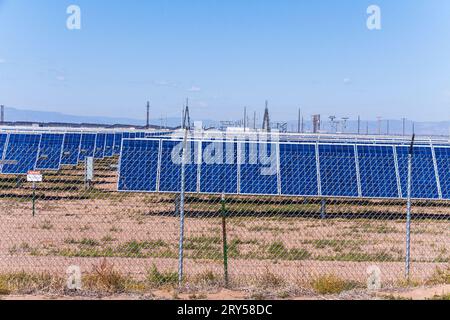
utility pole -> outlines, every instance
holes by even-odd
[[[151,102],[147,101],[147,111],[146,124],[146,128],[149,129],[150,125],[150,103]]]
[[[347,128],[347,121],[350,119],[347,117],[343,117],[342,120],[342,131],[344,134]]]
[[[256,130],[256,111],[254,111],[253,120],[253,129]]]
[[[406,120],[406,118],[402,118],[402,135],[405,136],[406,132],[405,133],[406,123],[407,118]]]
[[[4,118],[4,107],[5,109],[4,105],[1,105],[1,111],[0,111],[1,113],[0,118],[1,124],[4,124],[5,119]]]
[[[378,116],[377,119],[378,131],[378,135],[381,135],[381,121],[382,117]]]
[[[247,109],[248,108],[244,107],[244,123],[243,121],[244,128],[244,132],[246,132],[247,124]]]
[[[298,133],[302,132],[301,131],[301,110],[299,107],[298,114]]]
[[[362,117],[358,116],[358,135],[360,135],[360,130],[361,118]]]
[[[387,120],[387,135],[391,134],[390,133],[390,122],[391,121]]]

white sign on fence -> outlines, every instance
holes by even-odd
[[[27,176],[27,181],[30,182],[42,182],[43,178],[42,179],[42,175],[40,171],[28,171]]]

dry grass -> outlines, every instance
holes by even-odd
[[[12,273],[0,275],[0,294],[5,295],[14,293],[27,294],[42,292],[50,292],[54,291],[59,290],[64,287],[64,279],[60,277],[45,273],[37,274],[32,274],[24,272],[19,272],[15,273]]]
[[[354,282],[345,280],[331,274],[329,275],[320,276],[312,281],[311,285],[315,292],[319,294],[337,294],[357,288],[359,285]]]
[[[154,264],[151,269],[149,271],[147,275],[147,281],[150,286],[155,287],[164,287],[166,286],[171,287],[175,286],[178,282],[178,276],[177,272],[163,272],[159,271],[157,267]]]
[[[129,278],[122,275],[118,272],[114,270],[114,265],[109,263],[105,257],[99,265],[94,265],[91,272],[83,277],[83,284],[84,288],[94,291],[98,292],[107,293],[120,293],[139,290],[140,291],[145,289],[145,286]]]
[[[436,269],[433,275],[427,280],[426,284],[430,285],[449,284],[450,284],[450,265],[448,265],[447,268],[443,269],[436,268]]]
[[[265,272],[260,277],[257,285],[262,288],[265,289],[276,289],[281,287],[285,285],[285,280],[281,277],[273,273],[266,268]]]

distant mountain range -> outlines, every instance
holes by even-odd
[[[37,111],[6,107],[5,110],[5,121],[10,122],[62,123],[74,123],[112,125],[116,124],[141,126],[145,125],[145,119],[138,119],[122,117],[77,116],[57,112]],[[342,122],[332,125],[330,121],[322,119],[321,129],[325,132],[334,132],[357,133],[359,128],[359,132],[362,134],[369,132],[369,134],[393,134],[397,135],[403,133],[403,122],[400,120],[395,120],[369,121],[361,120],[358,126],[358,121],[352,120],[348,120],[344,128]],[[416,134],[423,135],[435,135],[450,136],[450,121],[430,122],[416,122],[406,121],[405,126],[405,134],[412,134],[413,125]],[[150,122],[153,125],[172,128],[180,126],[181,118],[168,118],[166,119],[151,119]],[[205,127],[218,127],[220,122],[206,119],[193,119],[202,121]],[[298,121],[287,121],[287,130],[295,132],[298,130]],[[310,132],[312,128],[312,121],[304,121],[303,128],[305,132]]]
[[[20,109],[8,107],[5,107],[5,122],[25,122],[48,123],[77,123],[94,124],[109,125],[120,124],[127,125],[144,126],[147,122],[143,119],[138,119],[122,117],[110,117],[88,116],[83,116],[71,115],[58,112],[37,111]],[[166,118],[168,119],[159,120],[151,119],[151,124],[172,127],[179,126],[181,120],[177,118]]]

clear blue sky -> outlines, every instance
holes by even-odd
[[[150,1],[62,0],[0,0],[0,103],[13,107],[88,115],[143,117],[146,100],[151,99],[153,118],[179,116],[184,97],[191,97],[192,117],[208,119],[232,119],[241,117],[243,105],[262,113],[265,99],[270,101],[272,118],[279,120],[296,119],[297,107],[302,107],[306,116],[316,112],[326,116],[331,115],[370,118],[380,117],[397,119],[405,115],[414,120],[450,120],[450,0],[321,0],[317,1],[205,0],[154,0]],[[66,30],[66,7],[71,4],[80,5],[82,12],[82,29],[77,31]],[[380,5],[382,12],[382,31],[369,31],[366,27],[366,9],[371,4]]]

